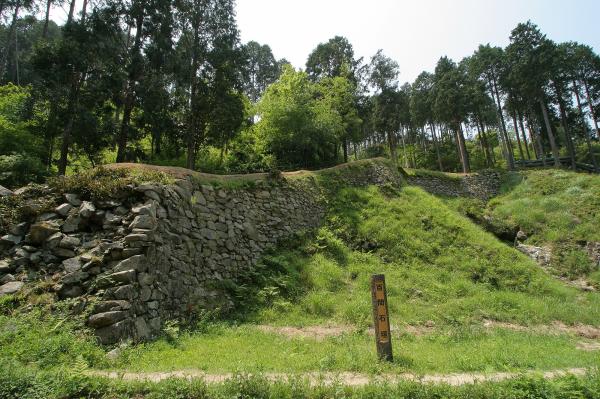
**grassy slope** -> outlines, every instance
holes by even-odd
[[[372,372],[379,370],[429,372],[482,371],[598,365],[598,353],[575,350],[577,338],[566,335],[551,335],[482,328],[482,320],[489,319],[531,325],[561,321],[568,324],[582,323],[596,325],[600,323],[600,296],[595,293],[580,293],[547,276],[525,256],[503,244],[436,198],[415,187],[406,187],[397,193],[372,187],[367,189],[342,189],[332,202],[329,223],[320,230],[316,238],[281,250],[265,259],[265,263],[274,273],[255,298],[262,302],[237,328],[220,324],[205,326],[206,333],[184,334],[173,342],[161,341],[128,350],[116,366],[133,370],[166,370],[182,368],[198,368],[213,372],[240,370],[249,371],[285,371],[346,370]],[[394,351],[397,358],[392,365],[375,364],[372,338],[365,332],[370,323],[369,277],[372,273],[386,273],[392,322],[397,328]],[[349,325],[358,327],[358,332],[316,343],[312,339],[288,338],[259,331],[253,324],[290,325]],[[435,323],[434,332],[424,335],[412,334],[404,329],[406,323],[416,326]]]
[[[515,225],[520,226],[529,236],[527,243],[534,245],[548,245],[554,249],[553,268],[561,275],[572,277],[592,273],[591,279],[600,284],[600,274],[596,271],[579,244],[587,242],[600,242],[600,176],[557,170],[539,170],[524,173],[524,180],[507,193],[491,201],[487,211],[496,219],[509,221]]]

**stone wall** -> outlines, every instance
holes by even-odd
[[[416,185],[422,188],[431,194],[452,197],[474,197],[486,201],[495,196],[498,195],[501,184],[501,176],[500,172],[489,170],[485,170],[478,173],[465,175],[449,176],[445,176],[442,174],[419,174],[407,177],[409,184]]]
[[[125,338],[140,340],[150,339],[159,333],[165,321],[184,318],[202,309],[227,308],[234,305],[218,285],[224,280],[235,280],[240,273],[253,267],[267,248],[304,230],[310,230],[320,225],[326,213],[328,190],[337,185],[401,184],[399,174],[381,160],[348,165],[314,174],[291,175],[273,180],[263,177],[255,181],[230,182],[229,187],[216,186],[200,181],[191,174],[168,185],[150,183],[127,187],[121,195],[99,201],[88,201],[72,193],[47,193],[60,198],[57,208],[12,227],[10,233],[0,238],[0,295],[17,292],[42,280],[60,300],[72,300],[74,311],[84,315],[102,343],[111,344]]]

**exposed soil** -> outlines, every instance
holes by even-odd
[[[600,339],[600,328],[592,326],[579,324],[574,326],[569,326],[561,322],[556,321],[549,325],[525,326],[516,324],[500,322],[489,320],[485,320],[483,325],[487,328],[499,328],[517,331],[532,332],[543,334],[551,334],[555,335],[568,334],[575,335],[583,338],[592,339]]]
[[[266,325],[260,325],[256,327],[263,332],[279,334],[291,338],[311,338],[320,341],[332,337],[337,337],[347,333],[352,333],[356,331],[356,328],[349,326],[320,326],[298,327],[277,327]]]
[[[340,373],[305,373],[301,374],[269,373],[259,375],[270,381],[289,381],[293,379],[300,379],[308,381],[310,385],[316,386],[323,385],[333,385],[337,384],[355,387],[378,383],[388,383],[392,384],[404,381],[412,381],[430,384],[446,384],[456,386],[486,382],[497,382],[515,378],[525,375],[534,375],[549,379],[558,378],[567,375],[583,376],[589,371],[583,368],[573,368],[571,369],[557,370],[542,372],[534,372],[512,373],[508,372],[492,373],[460,373],[441,375],[442,374],[420,375],[411,373],[372,375],[346,372]],[[157,382],[168,378],[201,379],[208,384],[215,384],[222,383],[235,377],[232,373],[216,374],[208,374],[200,370],[181,370],[183,371],[138,373],[126,372],[88,371],[87,374],[95,376],[132,381],[144,381]]]
[[[549,325],[526,326],[517,324],[488,320],[484,320],[483,327],[490,329],[496,328],[524,332],[529,332],[548,335],[562,335],[567,334],[593,340],[600,340],[600,328],[592,326],[579,324],[574,326],[569,326],[561,322],[556,321]],[[342,335],[356,332],[358,329],[352,326],[334,326],[280,327],[265,325],[260,325],[256,327],[263,332],[279,334],[291,338],[309,338],[321,341],[331,337],[338,337]],[[423,325],[416,326],[408,325],[396,326],[392,325],[391,331],[402,332],[416,336],[422,336],[431,334],[435,332],[436,328],[434,322],[428,322]],[[368,335],[374,335],[373,329],[368,329]]]

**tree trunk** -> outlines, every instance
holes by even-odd
[[[84,24],[85,24],[87,14],[87,10],[88,0],[84,0],[83,3],[82,10],[81,23]]]
[[[72,80],[66,113],[68,120],[63,130],[62,137],[60,157],[58,167],[58,174],[63,176],[65,175],[68,162],[68,155],[72,132],[73,125],[78,101],[81,83],[80,75],[74,71],[72,75]]]
[[[0,59],[0,82],[5,74],[8,62],[9,54],[11,47],[12,41],[15,34],[17,21],[21,5],[20,1],[17,1],[13,14],[12,21],[8,33],[7,39],[6,46],[4,50]]]
[[[392,159],[393,164],[397,167],[398,161],[397,150],[396,143],[395,134],[391,132],[388,132],[387,137],[388,143],[390,150],[390,155]]]
[[[541,159],[542,160],[542,164],[545,168],[546,164],[546,158],[545,154],[541,140],[541,130],[540,132],[536,132],[534,127],[530,119],[530,116],[528,116],[528,123],[530,132],[534,135],[535,139],[535,143],[536,153],[537,159]]]
[[[558,147],[556,143],[555,138],[550,121],[547,108],[544,100],[540,99],[539,102],[542,110],[544,121],[546,126],[549,139],[554,159],[554,164],[556,167],[560,167],[560,156]]]
[[[515,133],[517,140],[518,147],[521,160],[525,159],[524,153],[522,147],[521,141],[519,136],[519,132],[516,114],[516,111],[513,111],[512,115],[514,127],[515,127]]]
[[[443,172],[444,170],[440,151],[437,135],[434,123],[431,123],[432,135],[435,148],[436,152],[437,159],[440,171]]]
[[[522,136],[525,146],[525,148],[528,160],[531,160],[530,150],[529,149],[529,145],[526,134],[522,115],[519,111],[518,115],[521,131]]]
[[[494,166],[495,162],[494,154],[489,142],[485,133],[485,127],[480,117],[479,116],[477,121],[481,130],[481,137],[484,144],[485,148],[486,159],[488,167],[490,167]]]
[[[133,47],[130,55],[131,61],[126,91],[124,98],[124,111],[119,134],[117,141],[118,148],[116,162],[119,163],[125,162],[130,120],[135,101],[135,82],[139,73],[140,61],[138,60],[141,47],[143,24],[143,15],[139,15],[136,19],[136,34]]]
[[[346,137],[344,137],[342,147],[343,145],[343,149],[344,163],[348,163],[348,142]]]
[[[576,171],[576,157],[575,152],[574,145],[568,124],[564,101],[562,96],[562,92],[559,87],[555,85],[555,89],[558,97],[559,108],[561,116],[561,120],[565,136],[565,140],[571,161],[571,168]]]
[[[353,143],[354,153],[354,159],[357,160],[358,160],[358,151],[357,144],[355,143]]]
[[[49,16],[51,8],[52,2],[52,0],[47,0],[46,4],[46,8],[44,24],[42,36],[43,39],[46,40],[48,36],[49,20]]]
[[[598,139],[600,139],[600,128],[598,124],[598,122],[594,109],[590,94],[589,89],[587,82],[584,81],[584,86],[588,103],[589,109],[590,107],[590,112],[593,122],[595,126]]]
[[[588,130],[588,126],[585,120],[585,116],[581,102],[578,86],[574,80],[573,85],[573,90],[575,94],[579,112],[581,116],[585,131],[584,133],[586,138],[586,142],[589,154],[595,170],[596,172],[600,172],[600,168],[599,167],[598,162],[594,153],[592,144],[591,143],[591,138],[592,132]]]
[[[470,173],[470,163],[462,128],[461,123],[457,123],[457,127],[456,134],[459,146],[460,156],[463,169],[463,173]]]
[[[186,168],[193,170],[195,167],[198,130],[198,121],[196,113],[198,97],[197,99],[198,83],[197,73],[199,66],[199,56],[198,52],[199,40],[199,23],[194,23],[194,30],[190,76],[190,99],[189,103],[190,109],[187,143],[187,153]]]
[[[514,156],[512,146],[507,133],[506,125],[503,114],[502,109],[499,93],[496,80],[494,78],[493,83],[493,88],[497,105],[497,110],[501,125],[502,132],[500,133],[503,135],[507,150],[506,155],[507,165],[510,170],[514,170]]]
[[[74,18],[74,13],[76,2],[76,0],[71,0],[70,5],[67,21],[66,20],[66,25],[67,25],[73,22]]]

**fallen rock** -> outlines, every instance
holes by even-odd
[[[15,195],[14,192],[2,186],[0,186],[0,197],[4,197],[11,196]]]
[[[127,310],[131,308],[131,303],[123,300],[111,300],[107,301],[98,302],[94,307],[92,313],[102,313],[112,311],[118,311]]]
[[[67,202],[74,207],[79,207],[81,204],[82,203],[78,196],[75,194],[65,194],[64,197]]]
[[[30,241],[35,244],[41,244],[47,240],[51,236],[60,231],[58,227],[55,223],[45,221],[33,224],[30,229],[29,233]]]
[[[545,267],[549,265],[551,261],[552,254],[550,249],[545,247],[539,247],[521,244],[520,243],[516,245],[516,249],[528,256],[535,261],[541,266]]]
[[[79,216],[83,218],[89,218],[95,214],[96,210],[96,209],[93,203],[88,201],[84,201],[80,207],[79,210]]]
[[[137,215],[129,227],[131,229],[136,229],[153,230],[156,228],[157,224],[156,218],[149,215]]]
[[[17,236],[10,234],[0,237],[0,243],[7,245],[12,246],[19,244],[22,240],[21,236]]]
[[[114,324],[96,330],[95,333],[99,340],[102,345],[108,345],[116,343],[123,338],[128,336],[129,331],[130,327],[130,320],[126,319],[118,322]]]
[[[25,223],[20,223],[12,226],[10,227],[9,232],[10,234],[22,237],[25,236],[28,230],[28,223],[23,222]]]
[[[143,255],[137,255],[122,261],[116,265],[114,269],[115,274],[117,272],[121,272],[129,270],[135,270],[141,272],[146,270],[146,257]]]
[[[0,287],[0,296],[8,295],[18,293],[24,286],[24,282],[14,281],[13,282],[9,282],[1,286]]]
[[[118,322],[124,320],[128,316],[128,312],[122,311],[111,311],[92,315],[88,320],[88,325],[94,328],[100,328],[112,325]]]
[[[75,257],[73,258],[67,259],[62,262],[64,268],[66,272],[71,273],[72,273],[81,269],[82,265],[81,261],[79,257]]]
[[[55,208],[55,212],[60,215],[64,217],[66,217],[70,211],[73,207],[72,205],[68,203],[65,203]]]

